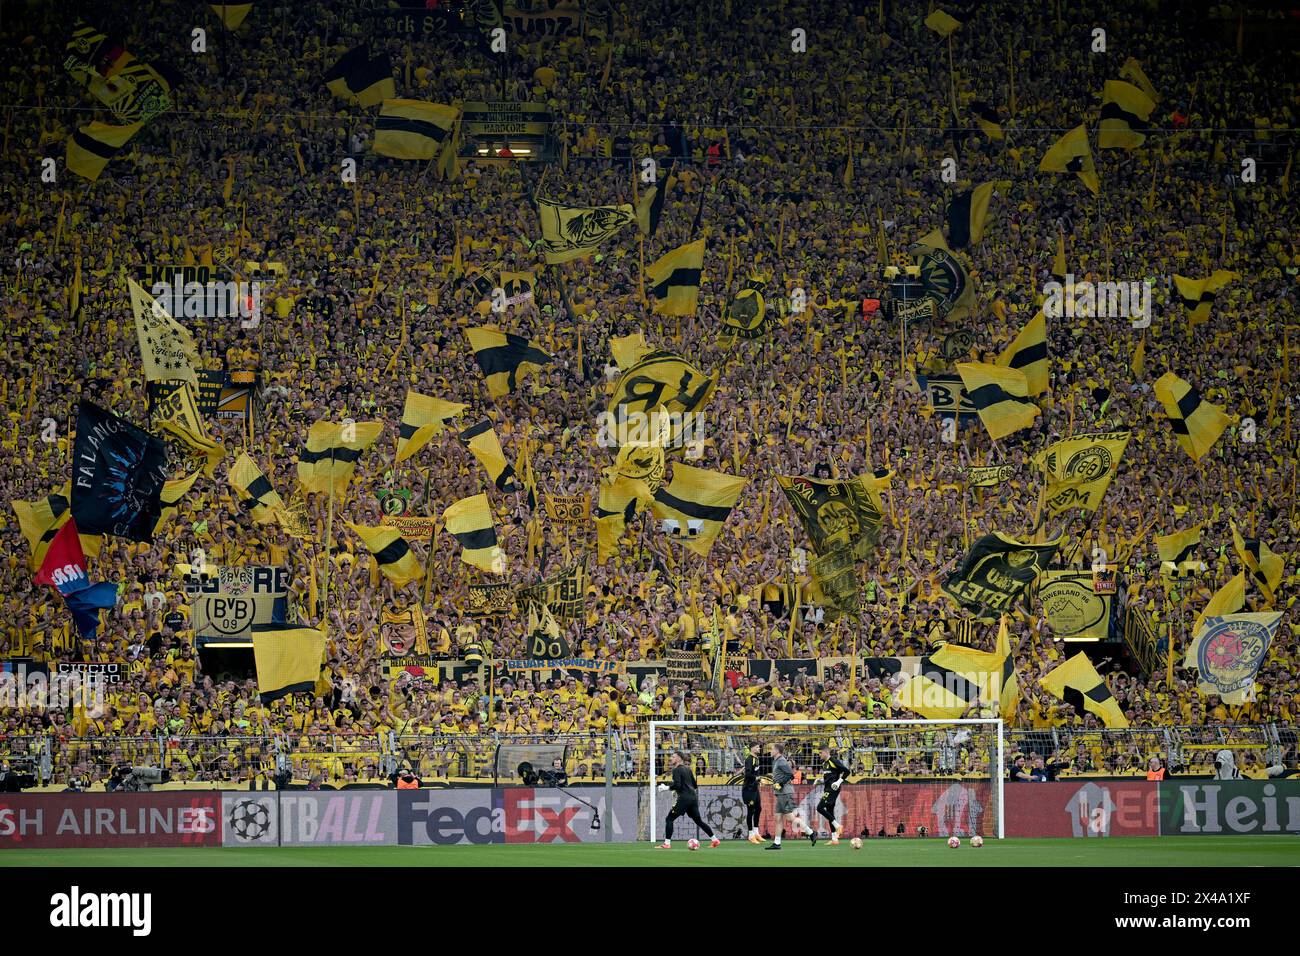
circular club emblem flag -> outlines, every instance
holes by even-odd
[[[1196,662],[1202,683],[1213,685],[1222,696],[1251,688],[1256,674],[1267,653],[1273,629],[1267,622],[1234,617],[1210,618],[1197,645]]]

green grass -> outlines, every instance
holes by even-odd
[[[690,852],[682,841],[670,851],[656,850],[646,844],[511,845],[426,847],[97,849],[34,850],[0,850],[0,866],[137,867],[203,866],[232,867],[319,866],[585,866],[704,867],[713,866],[822,867],[929,866],[962,867],[1077,866],[1138,867],[1300,866],[1300,838],[1291,836],[1270,837],[1203,837],[1007,840],[989,840],[983,848],[973,849],[964,840],[961,849],[951,850],[942,839],[868,840],[861,851],[854,851],[846,842],[834,847],[821,842],[814,849],[804,841],[787,840],[782,852],[770,852],[743,842],[726,841],[721,847]]]

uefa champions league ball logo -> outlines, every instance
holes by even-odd
[[[253,800],[239,800],[231,809],[228,825],[237,838],[242,841],[257,841],[268,835],[271,827],[270,813],[261,802]]]

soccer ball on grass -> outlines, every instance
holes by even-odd
[[[973,836],[970,840],[970,845],[974,848],[978,848],[982,846],[984,841],[982,837],[978,834]]]
[[[952,836],[948,839],[947,843],[949,847],[955,849],[960,847],[961,843],[960,839],[956,836]]]
[[[699,849],[700,845],[699,841],[695,838],[691,838],[688,842],[688,848],[693,851]]]
[[[860,850],[863,844],[861,839],[857,837],[853,837],[850,842],[850,846],[855,850]]]

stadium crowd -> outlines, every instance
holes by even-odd
[[[384,678],[380,609],[421,602],[422,581],[396,593],[343,521],[379,525],[378,491],[409,487],[415,510],[432,514],[486,486],[482,468],[447,432],[411,462],[393,463],[396,428],[407,388],[469,405],[463,425],[491,417],[512,462],[527,434],[540,443],[531,460],[542,493],[590,494],[613,453],[595,442],[612,381],[608,339],[637,331],[719,375],[701,464],[751,479],[706,561],[637,521],[612,560],[598,564],[591,526],[547,526],[544,567],[528,558],[525,496],[490,492],[511,582],[528,585],[589,552],[585,619],[567,627],[574,657],[626,663],[657,661],[719,619],[735,659],[919,656],[951,636],[958,612],[939,587],[974,535],[1028,532],[1040,481],[1028,458],[1048,443],[1082,431],[1133,430],[1123,464],[1094,520],[1072,522],[1061,556],[1083,568],[1099,549],[1121,564],[1121,602],[1147,616],[1164,652],[1183,653],[1195,615],[1238,567],[1229,520],[1265,539],[1287,566],[1274,607],[1289,611],[1297,592],[1294,407],[1296,211],[1277,162],[1243,185],[1240,160],[1265,143],[1293,144],[1298,95],[1294,53],[1235,52],[1229,20],[1170,20],[1169,3],[1100,2],[1058,21],[1052,4],[985,3],[947,44],[924,26],[925,3],[864,4],[661,0],[590,5],[587,36],[524,43],[495,63],[468,41],[385,38],[353,3],[258,4],[239,32],[223,33],[205,5],[130,6],[87,15],[186,75],[174,109],[153,121],[92,185],[65,172],[48,184],[36,172],[92,110],[59,61],[72,16],[62,5],[21,6],[5,19],[4,330],[0,388],[9,422],[0,464],[0,497],[40,499],[67,480],[78,396],[146,424],[145,387],[124,275],[144,261],[285,262],[255,329],[233,320],[189,322],[206,362],[262,376],[252,442],[237,421],[207,422],[232,455],[245,447],[309,528],[304,540],[243,514],[224,476],[201,477],[150,545],[107,538],[90,577],[121,584],[93,642],[80,640],[56,592],[31,580],[30,551],[10,510],[0,517],[0,657],[128,662],[105,716],[0,711],[0,736],[286,735],[291,737],[576,732],[630,729],[648,713],[766,719],[905,716],[879,677],[761,680],[738,671],[724,690],[585,673],[539,686],[505,674],[412,689]],[[945,444],[914,370],[941,367],[942,325],[900,335],[895,323],[839,303],[882,297],[881,227],[890,264],[906,266],[909,243],[939,224],[952,189],[1002,179],[985,239],[966,251],[977,288],[972,353],[990,362],[1037,309],[1059,233],[1076,277],[1156,282],[1156,318],[1144,334],[1145,372],[1132,369],[1139,334],[1122,318],[1048,321],[1052,385],[1035,426],[993,444],[977,422]],[[381,441],[363,456],[331,527],[326,666],[317,694],[260,704],[255,681],[204,672],[190,631],[163,618],[188,612],[177,569],[200,547],[211,563],[288,565],[301,618],[315,624],[325,576],[328,500],[296,490],[295,461],[315,420],[385,421]],[[368,152],[374,114],[331,98],[320,77],[345,49],[365,40],[394,59],[398,95],[436,102],[544,98],[562,124],[563,163],[466,162],[457,182]],[[794,549],[808,544],[773,475],[855,474],[884,466],[894,471],[860,625],[789,625],[764,605],[764,587],[785,581]],[[590,258],[542,272],[533,193],[583,205],[633,202],[632,157],[669,158],[672,123],[689,143],[645,262],[700,234],[708,240],[698,313],[682,320],[653,315],[640,298],[638,239],[627,229]],[[1300,702],[1295,618],[1287,612],[1249,703],[1230,706],[1199,694],[1194,670],[1142,673],[1121,643],[1095,660],[1133,727],[1294,721]],[[1163,97],[1144,148],[1096,152],[1102,194],[1095,200],[1074,176],[1035,172],[1039,157],[1063,131],[1096,114],[1099,88],[1132,55]],[[526,656],[524,620],[466,618],[466,569],[449,534],[437,536],[425,612],[434,656],[459,657],[458,629],[473,623],[488,659]],[[1068,653],[1035,606],[1012,619],[1023,729],[1100,725],[1037,685]],[[1196,382],[1204,398],[1257,425],[1253,443],[1233,424],[1200,464],[1181,451],[1151,388],[1165,369]],[[488,321],[531,338],[557,359],[503,400],[489,399],[461,329]],[[807,292],[810,309],[780,316],[767,341],[717,341],[729,276]],[[539,271],[535,298],[500,317],[453,269]],[[1203,521],[1203,573],[1187,580],[1162,577],[1152,536]],[[1239,271],[1204,324],[1190,331],[1168,277]],[[999,487],[965,492],[961,469],[995,462],[1015,469]],[[1005,139],[991,141],[969,117],[972,99],[997,105]],[[67,295],[79,260],[85,285],[79,314],[70,315]],[[209,54],[190,53],[190,30],[207,15]],[[1091,52],[1092,27],[1106,27],[1110,51]],[[355,189],[338,175],[346,157],[359,163]],[[939,177],[946,156],[957,160],[956,186]],[[807,52],[791,52],[793,28],[807,30]]]

